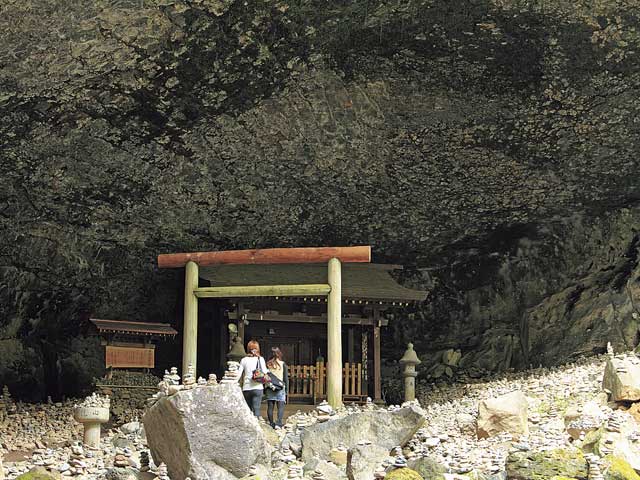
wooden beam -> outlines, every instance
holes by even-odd
[[[354,263],[369,263],[371,259],[371,246],[356,246],[354,247],[319,247],[262,249],[187,253],[164,254],[158,255],[158,268],[180,268],[184,266],[190,261],[196,262],[199,266],[205,266],[227,264],[299,264],[328,262],[332,258],[336,258],[343,262]]]
[[[281,322],[302,323],[311,324],[315,323],[326,324],[328,320],[326,315],[314,316],[303,313],[302,312],[294,314],[274,314],[254,312],[245,312],[247,320],[252,321],[268,321]],[[361,317],[343,317],[341,321],[343,325],[362,325],[373,326],[374,324],[373,319]],[[236,312],[229,312],[227,317],[231,320],[236,320],[239,318]]]
[[[381,386],[381,340],[380,327],[377,321],[379,320],[379,312],[374,309],[373,316],[376,323],[373,329],[373,340],[374,360],[373,365],[374,387],[374,401],[382,401]]]
[[[327,309],[328,324],[327,324],[328,354],[326,372],[327,370],[327,402],[335,409],[342,407],[342,338],[341,315],[342,306],[341,289],[342,284],[341,277],[341,264],[340,260],[336,258],[331,258],[328,263],[328,281],[331,288],[328,296]]]
[[[193,365],[194,369],[197,368],[197,346],[198,324],[198,298],[194,293],[198,288],[198,265],[193,262],[188,262],[185,269],[185,283],[184,312],[183,337],[183,351],[182,374],[186,373],[189,363]]]
[[[197,298],[233,298],[256,297],[295,296],[328,295],[331,289],[328,284],[308,284],[304,285],[273,285],[251,286],[210,287],[196,288],[194,292]]]

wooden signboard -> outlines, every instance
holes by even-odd
[[[106,345],[106,367],[121,368],[154,368],[154,349],[152,348]]]

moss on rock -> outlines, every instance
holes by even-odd
[[[16,480],[61,480],[62,476],[57,473],[51,472],[42,467],[37,467],[32,469],[28,472],[21,475],[16,478]]]
[[[411,468],[421,475],[423,478],[433,480],[444,480],[445,468],[439,463],[435,459],[427,457],[422,457],[409,464]]]
[[[588,473],[588,469],[586,460],[582,452],[576,449],[558,449],[553,451],[541,452],[517,452],[510,455],[507,460],[506,470],[509,480],[547,480],[551,478],[558,477],[586,480]]]
[[[604,427],[602,427],[597,430],[591,431],[586,433],[584,440],[582,441],[581,448],[584,452],[589,453],[594,453],[599,454],[599,448],[600,442],[603,436],[604,431]]]
[[[385,478],[388,480],[425,480],[419,473],[414,470],[407,468],[400,468],[395,470],[394,470],[388,474]]]
[[[608,455],[605,459],[609,466],[605,476],[606,480],[640,480],[640,475],[638,475],[628,462],[622,458],[612,455]]]

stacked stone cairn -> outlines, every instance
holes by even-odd
[[[603,480],[605,479],[604,475],[602,471],[603,462],[600,457],[594,454],[586,454],[585,458],[588,464],[588,480]]]
[[[319,422],[325,422],[329,420],[335,413],[333,409],[325,399],[318,405],[317,405],[315,410],[316,416],[316,420]]]
[[[177,367],[171,367],[170,371],[165,370],[162,381],[157,384],[158,392],[147,400],[147,405],[151,406],[161,398],[165,396],[170,396],[182,390],[187,390],[199,387],[214,386],[218,384],[216,375],[212,373],[208,375],[208,381],[201,377],[196,380],[195,369],[192,364],[189,364],[187,371],[181,381]],[[230,366],[228,371],[225,375],[229,374],[227,378],[231,378],[235,375],[237,379],[237,372],[239,365],[236,361],[236,366]]]
[[[2,390],[2,395],[0,398],[0,422],[5,421],[11,413],[15,412],[16,409],[7,385],[5,385]]]
[[[366,400],[366,402],[364,408],[366,410],[371,410],[375,409],[375,405],[371,397],[367,397]]]
[[[95,392],[88,396],[79,404],[74,404],[74,408],[83,407],[88,407],[103,408],[110,409],[110,400],[109,396],[104,395],[100,395]]]
[[[142,450],[139,455],[140,461],[140,471],[143,472],[148,472],[150,469],[150,461],[149,454],[148,450]]]
[[[288,464],[295,461],[296,460],[296,456],[295,455],[289,447],[286,446],[281,449],[280,453],[280,457],[281,461]]]
[[[288,466],[287,476],[287,480],[293,480],[302,479],[303,477],[303,466],[300,464],[296,462],[292,463]]]
[[[400,446],[396,446],[394,450],[394,456],[393,467],[396,469],[402,468],[406,468],[408,464],[406,459]]]
[[[227,384],[232,383],[237,383],[239,380],[239,370],[240,364],[235,361],[227,361],[227,369],[220,383]]]
[[[87,464],[85,463],[84,448],[80,445],[76,444],[71,447],[71,457],[69,461],[70,466],[74,469],[74,473],[77,475],[86,475]]]
[[[373,475],[376,480],[380,479],[384,479],[386,475],[386,469],[384,466],[380,466],[376,468]]]
[[[311,479],[314,480],[326,480],[326,478],[325,474],[321,471],[317,469],[315,469],[311,474]]]
[[[182,382],[183,388],[186,390],[195,388],[197,384],[197,380],[195,376],[195,369],[193,365],[189,364],[187,368],[187,372],[183,376]]]
[[[119,468],[125,468],[129,466],[129,461],[127,457],[123,452],[120,453],[117,453],[114,459],[114,467]]]
[[[640,432],[630,429],[631,412],[612,410],[612,402],[607,406],[602,384],[602,368],[607,359],[602,356],[559,367],[534,369],[526,372],[508,373],[499,377],[482,379],[475,383],[431,386],[431,390],[421,395],[422,404],[428,421],[402,449],[394,448],[391,457],[376,459],[372,466],[379,465],[371,477],[381,479],[392,470],[412,465],[417,457],[428,456],[450,473],[450,479],[473,470],[480,474],[498,477],[505,469],[507,458],[529,451],[536,453],[584,445],[576,440],[597,426],[603,430],[598,452],[602,457],[586,455],[589,480],[601,480],[605,471],[603,458],[610,453],[620,457],[619,441],[625,441],[631,450],[638,447]],[[99,450],[90,450],[70,443],[77,439],[79,428],[65,427],[72,412],[70,404],[32,406],[27,404],[20,407],[19,422],[0,423],[0,434],[3,449],[34,451],[30,462],[4,462],[8,480],[12,480],[35,465],[54,470],[65,476],[80,476],[90,479],[102,477],[110,466],[134,466],[135,452],[125,448],[118,449],[104,438]],[[527,395],[529,414],[529,435],[505,431],[486,438],[478,438],[476,430],[479,401],[506,395],[516,389]],[[278,432],[281,441],[288,434],[295,437],[315,422],[331,421],[368,409],[379,409],[371,401],[360,407],[348,406],[335,411],[325,402],[309,413],[298,413],[289,417],[284,429]],[[280,469],[278,478],[299,478],[296,457],[300,452],[292,448],[278,448],[273,466]],[[168,386],[183,388],[194,384],[187,373],[183,382],[176,385],[177,368],[173,367],[158,385],[158,397],[169,394]],[[122,440],[134,442],[132,448],[140,452],[140,471],[156,471],[142,438],[137,445],[133,431]],[[237,363],[229,362],[223,383],[237,383]],[[10,396],[7,392],[0,400],[0,412],[9,410]],[[312,471],[306,476],[318,480],[324,478],[322,470]],[[157,480],[167,480],[168,476],[161,466],[157,471]],[[595,415],[589,403],[596,403],[601,415]],[[114,433],[108,432],[107,437],[122,437],[122,431]],[[206,384],[217,384],[217,378],[209,376]],[[570,426],[579,433],[572,439],[569,435]],[[372,438],[356,442],[366,446]],[[197,379],[194,385],[202,385],[204,379]],[[388,410],[395,411],[400,406],[391,406]],[[567,416],[568,407],[575,413]],[[282,446],[293,441],[290,437]]]
[[[160,463],[160,464],[157,469],[156,476],[153,480],[170,480],[167,467],[165,463]]]

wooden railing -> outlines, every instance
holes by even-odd
[[[308,398],[312,399],[314,403],[326,397],[326,365],[322,362],[318,362],[314,365],[288,365],[289,379],[289,396],[292,398]],[[363,384],[362,363],[346,363],[343,367],[343,396],[353,398],[361,399],[365,396]]]

